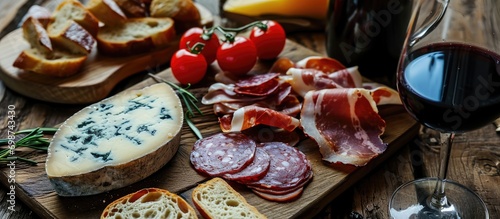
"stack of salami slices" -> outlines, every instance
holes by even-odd
[[[272,201],[281,202],[293,201],[301,196],[304,186],[312,179],[313,175],[312,168],[304,153],[293,147],[281,142],[273,142],[257,143],[245,134],[237,132],[230,133],[219,133],[199,140],[194,144],[190,158],[193,167],[200,173],[213,177],[221,177],[245,185],[262,198]]]

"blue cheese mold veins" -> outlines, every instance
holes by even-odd
[[[180,132],[183,120],[183,112],[180,100],[172,89],[164,83],[159,83],[140,90],[124,92],[86,107],[68,119],[55,134],[49,147],[46,168],[47,174],[56,192],[62,196],[78,196],[95,194],[123,187],[143,179],[155,172],[167,163],[177,151],[180,139]]]

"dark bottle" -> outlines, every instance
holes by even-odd
[[[330,0],[329,4],[327,25],[326,30],[327,34],[326,49],[329,56],[338,60],[347,66],[359,66],[359,71],[364,76],[379,81],[378,79],[387,79],[383,81],[391,82],[390,86],[395,86],[394,81],[397,69],[398,60],[404,40],[405,35],[412,9],[412,0]]]

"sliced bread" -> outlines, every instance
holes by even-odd
[[[99,29],[99,22],[95,16],[88,10],[87,10],[83,4],[76,0],[65,0],[59,4],[56,8],[52,14],[52,21],[48,25],[47,29],[49,33],[53,32],[55,28],[56,29],[60,29],[62,25],[69,20],[73,20],[89,32],[92,36],[96,36]]]
[[[120,56],[130,55],[165,48],[171,44],[175,37],[175,30],[173,26],[173,20],[169,18],[155,18],[145,17],[143,18],[130,18],[122,26],[105,26],[101,28],[97,36],[97,46],[100,53],[109,55]]]
[[[200,26],[201,24],[201,17],[200,13],[192,0],[152,0],[150,7],[150,13],[152,17],[171,17],[175,22],[175,27],[178,32],[184,31],[191,27]]]
[[[79,70],[87,58],[87,56],[83,55],[77,55],[73,54],[63,51],[54,51],[50,53],[44,53],[37,49],[33,48],[31,49],[25,50],[18,56],[13,65],[15,67],[25,70],[34,72],[40,74],[58,77],[65,77],[76,74]]]
[[[37,19],[45,28],[52,19],[52,13],[46,8],[38,5],[34,5],[30,7],[28,11],[23,17],[21,20],[21,24],[22,24],[30,17]]]
[[[159,218],[166,219],[170,218],[181,219],[198,219],[195,210],[183,199],[179,196],[166,190],[155,188],[146,188],[122,197],[109,204],[105,209],[101,215],[101,219],[113,219],[136,218]]]
[[[235,190],[226,182],[222,179],[217,177],[197,186],[192,193],[192,199],[195,206],[203,217],[209,219],[242,218],[268,218],[262,214],[253,206],[248,203],[244,197]]]
[[[127,16],[128,17],[147,17],[148,15],[148,11],[146,8],[146,6],[142,1],[138,0],[114,0],[117,4]]]
[[[93,36],[85,29],[73,20],[68,20],[65,22],[59,22],[56,28],[55,24],[48,33],[51,40],[54,44],[71,52],[77,54],[89,54],[95,44],[95,40]]]
[[[36,18],[32,17],[28,17],[24,22],[22,26],[23,33],[23,37],[28,41],[32,48],[36,48],[37,49],[43,53],[51,53],[53,49],[52,48],[52,44],[47,32],[43,26]]]
[[[87,4],[87,8],[93,15],[97,17],[97,19],[106,25],[110,25],[114,26],[123,24],[127,18],[125,14],[117,4],[114,0],[90,0]]]
[[[150,12],[152,17],[170,17],[176,20],[200,20],[200,15],[197,9],[192,0],[152,0],[150,7]]]

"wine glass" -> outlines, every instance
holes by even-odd
[[[438,177],[418,179],[400,186],[394,193],[389,204],[391,218],[490,218],[485,204],[477,194],[459,183],[446,179],[449,156],[453,140],[455,135],[485,126],[500,116],[500,37],[500,0],[467,1],[449,0],[422,0],[415,3],[401,55],[397,75],[397,88],[404,106],[411,116],[424,126],[441,132],[440,164]]]

